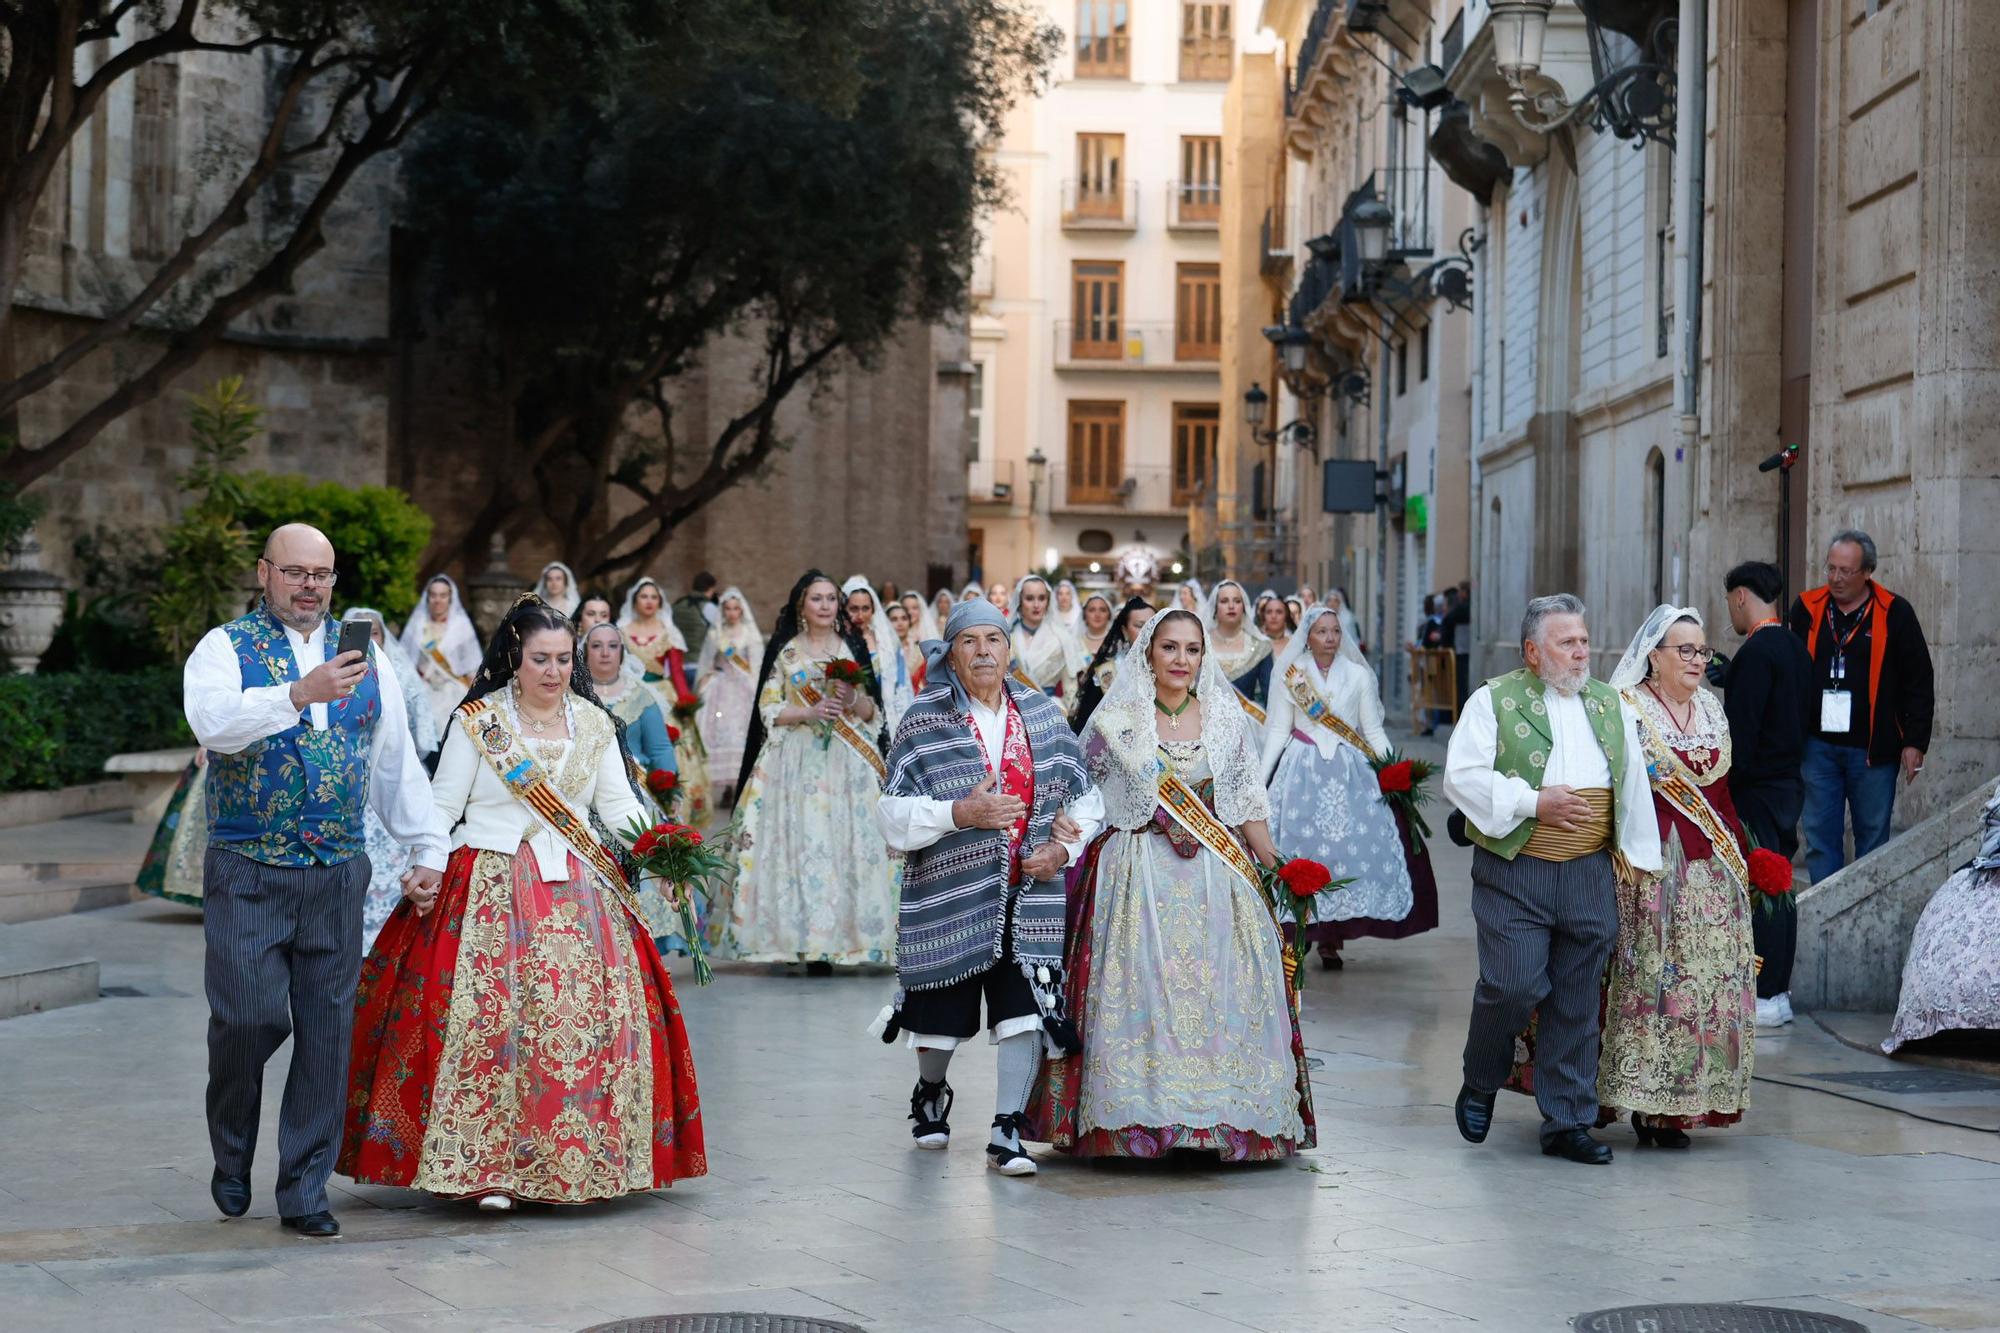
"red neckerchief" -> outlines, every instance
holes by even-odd
[[[1027,810],[1032,810],[1034,790],[1032,755],[1026,739],[1023,721],[1011,696],[1003,691],[1006,709],[998,788],[1004,793],[1020,799]],[[1010,865],[1017,865],[1028,822],[1026,812],[1008,829]],[[976,739],[980,735],[974,716],[968,711],[965,720]],[[987,765],[990,775],[993,767],[989,758]],[[980,754],[985,754],[983,741]]]

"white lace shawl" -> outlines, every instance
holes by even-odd
[[[1108,825],[1125,830],[1140,829],[1151,819],[1158,804],[1159,744],[1155,727],[1156,682],[1150,663],[1150,648],[1156,628],[1170,618],[1164,612],[1150,619],[1133,645],[1122,655],[1113,685],[1089,722],[1089,768],[1105,799]],[[1216,817],[1231,828],[1269,818],[1269,799],[1258,773],[1258,756],[1252,751],[1251,724],[1215,658],[1204,652],[1197,690],[1204,719],[1201,738],[1213,778]]]

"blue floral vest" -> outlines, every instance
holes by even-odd
[[[381,711],[380,681],[371,647],[368,669],[350,696],[327,704],[328,728],[315,729],[304,712],[295,725],[231,755],[210,754],[206,796],[211,814],[211,842],[264,864],[284,866],[335,865],[353,859],[364,851],[363,813],[366,805],[372,735]],[[262,607],[224,627],[236,651],[245,690],[296,681],[300,676],[284,628]],[[338,638],[338,624],[329,618],[325,632],[329,651]]]

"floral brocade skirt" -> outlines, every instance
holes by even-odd
[[[338,1170],[360,1182],[409,1187],[456,1198],[496,1193],[550,1203],[582,1203],[660,1187],[707,1171],[693,1061],[670,977],[644,924],[570,854],[563,879],[544,880],[524,847],[522,855],[460,848],[451,855],[437,905],[423,917],[406,904],[390,916],[362,967],[357,997],[345,1130]]]

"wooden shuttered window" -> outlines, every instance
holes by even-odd
[[[1130,61],[1129,0],[1076,0],[1075,73],[1078,78],[1128,78]]]
[[[1177,403],[1173,405],[1172,428],[1172,503],[1177,506],[1189,503],[1208,481],[1218,440],[1220,415],[1219,407],[1212,403]]]
[[[1070,355],[1078,359],[1118,360],[1123,354],[1124,322],[1122,299],[1123,261],[1078,261],[1072,262],[1072,318]]]
[[[1220,265],[1212,263],[1180,263],[1176,269],[1176,302],[1175,357],[1177,361],[1219,361],[1222,337]]]
[[[1183,0],[1179,76],[1182,81],[1225,81],[1229,80],[1232,49],[1230,0]]]
[[[1074,504],[1116,504],[1124,477],[1123,445],[1125,426],[1125,404],[1121,401],[1076,400],[1068,403],[1068,441],[1067,502]]]

